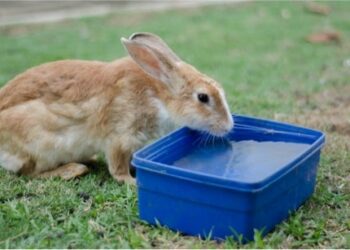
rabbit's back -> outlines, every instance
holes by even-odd
[[[18,104],[35,99],[41,99],[46,102],[50,102],[59,100],[69,102],[77,102],[91,97],[104,89],[104,85],[110,80],[109,72],[109,68],[107,63],[92,61],[70,60],[53,62],[48,63],[32,68],[17,76],[7,84],[4,88],[0,89],[0,111]]]

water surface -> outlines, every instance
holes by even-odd
[[[194,150],[184,157],[174,162],[174,165],[183,168],[189,169],[193,171],[200,172],[221,177],[226,179],[235,180],[241,182],[252,183],[260,181],[271,175],[290,162],[310,147],[310,145],[306,144],[283,142],[275,142],[269,141],[259,142],[251,140],[246,140],[237,142],[233,141],[220,142],[210,145],[197,146]]]

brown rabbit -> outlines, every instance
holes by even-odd
[[[218,136],[224,135],[232,129],[233,123],[223,90],[217,82],[198,71],[192,66],[182,61],[158,36],[148,33],[135,33],[128,39],[122,38],[121,40],[130,56],[109,63],[94,61],[68,60],[53,62],[34,67],[17,76],[0,90],[0,165],[6,169],[17,173],[33,176],[59,176],[66,179],[74,177],[87,171],[87,167],[81,163],[88,160],[97,153],[104,151],[110,173],[116,180],[131,183],[135,182],[129,172],[129,164],[132,152],[144,145],[147,141],[169,131],[173,124],[205,131]]]

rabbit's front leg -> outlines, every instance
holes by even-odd
[[[123,183],[135,185],[136,184],[135,179],[131,176],[130,171],[130,162],[132,153],[132,149],[125,148],[125,146],[123,147],[119,143],[115,143],[111,145],[110,145],[108,149],[107,150],[106,155],[108,166],[109,171],[113,178],[117,180],[118,182]]]

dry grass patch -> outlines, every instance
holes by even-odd
[[[310,97],[311,96],[298,96],[298,106],[301,111],[301,115],[294,116],[287,120],[298,123],[320,129],[330,133],[335,133],[346,136],[350,136],[350,85],[347,86],[329,89]]]

